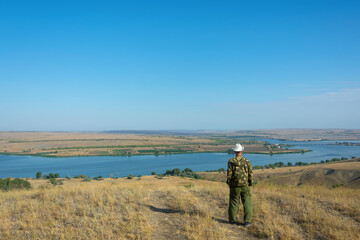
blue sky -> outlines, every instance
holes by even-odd
[[[46,131],[136,129],[231,130],[273,128],[360,128],[360,16],[360,1],[352,1],[177,1],[0,1],[0,130]]]

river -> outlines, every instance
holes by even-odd
[[[227,160],[233,156],[226,153],[193,153],[189,154],[159,155],[161,156],[148,155],[142,155],[126,157],[122,156],[104,156],[84,157],[54,158],[31,156],[0,155],[0,178],[11,177],[35,177],[37,170],[43,173],[59,173],[61,177],[69,176],[72,177],[80,174],[84,174],[92,177],[100,175],[104,177],[114,176],[115,177],[122,177],[131,174],[136,176],[141,175],[148,175],[152,172],[163,173],[168,169],[178,168],[182,169],[186,168],[190,168],[195,171],[202,171],[227,167]],[[264,140],[272,143],[291,144],[296,146],[292,148],[308,149],[312,150],[311,152],[292,154],[276,154],[271,156],[263,154],[246,154],[246,148],[244,156],[250,160],[253,166],[279,162],[290,163],[303,162],[318,162],[332,158],[351,157],[360,157],[360,146],[331,145],[337,141],[312,141],[302,142],[282,141],[273,139]],[[360,141],[346,141],[359,143]],[[345,142],[341,140],[338,142]]]

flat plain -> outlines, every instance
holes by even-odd
[[[201,152],[226,152],[233,147],[235,142],[241,142],[246,148],[248,153],[276,154],[283,153],[297,153],[307,151],[306,149],[289,149],[285,146],[277,145],[255,140],[246,140],[229,135],[222,136],[205,133],[193,133],[190,135],[160,135],[135,133],[112,133],[90,132],[0,132],[0,154],[19,155],[31,155],[57,157],[88,156],[129,155],[155,154],[153,155],[169,154],[194,153]]]

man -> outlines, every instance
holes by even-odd
[[[240,197],[242,202],[244,210],[244,218],[245,226],[251,225],[252,211],[252,203],[251,196],[250,187],[253,183],[252,176],[252,167],[250,161],[241,155],[243,154],[244,148],[241,144],[236,144],[233,150],[236,156],[230,159],[228,163],[227,176],[227,183],[230,188],[230,195],[228,212],[229,216],[229,224],[236,224],[236,217],[238,213],[239,207]]]

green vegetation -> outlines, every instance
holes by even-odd
[[[48,175],[44,174],[43,177],[45,179],[59,178],[60,177],[59,173],[52,174],[54,173],[49,173]],[[41,172],[37,172],[36,176],[38,179],[39,174],[41,177]]]
[[[122,148],[126,147],[127,148],[144,147],[168,147],[172,145],[165,144],[161,144],[159,145],[125,145],[127,146],[121,145],[114,145],[96,146],[85,146],[67,147],[62,147],[52,148],[49,150],[59,150],[80,149],[85,149],[102,148],[120,148],[120,150],[125,150]]]
[[[12,180],[9,178],[5,178],[7,179],[0,179],[0,190],[7,191],[8,191],[16,189],[27,189],[31,188],[31,184],[27,181],[22,179],[17,178]]]
[[[37,179],[41,179],[42,174],[40,170],[39,172],[36,173],[36,177]]]
[[[222,173],[220,172],[225,172],[227,171],[223,168],[219,168],[218,170],[206,170],[206,172],[217,172]]]
[[[90,178],[88,176],[84,175],[78,175],[72,178],[78,179],[81,178],[83,179],[84,178]]]
[[[92,180],[90,178],[86,176],[87,177],[83,178],[83,182],[90,182]]]
[[[58,180],[55,178],[51,178],[50,181],[50,183],[56,186],[57,185],[63,185],[63,180],[61,179],[62,180]]]
[[[177,176],[193,178],[197,179],[201,179],[201,176],[195,173],[189,168],[187,168],[182,171],[178,168],[174,168],[173,170],[166,170],[165,174],[162,174],[158,176],[161,178],[164,176]]]
[[[331,188],[335,189],[336,188],[342,187],[344,184],[336,184],[331,187]]]
[[[322,161],[317,163],[315,162],[308,163],[306,162],[296,162],[294,166],[291,162],[289,162],[286,164],[285,164],[282,162],[277,162],[273,164],[269,164],[262,166],[257,165],[252,168],[255,169],[267,169],[271,168],[273,169],[281,167],[285,167],[300,166],[305,166],[319,164],[334,162],[346,160],[348,160],[348,158],[344,157],[339,158],[333,158],[329,160],[322,160]]]

